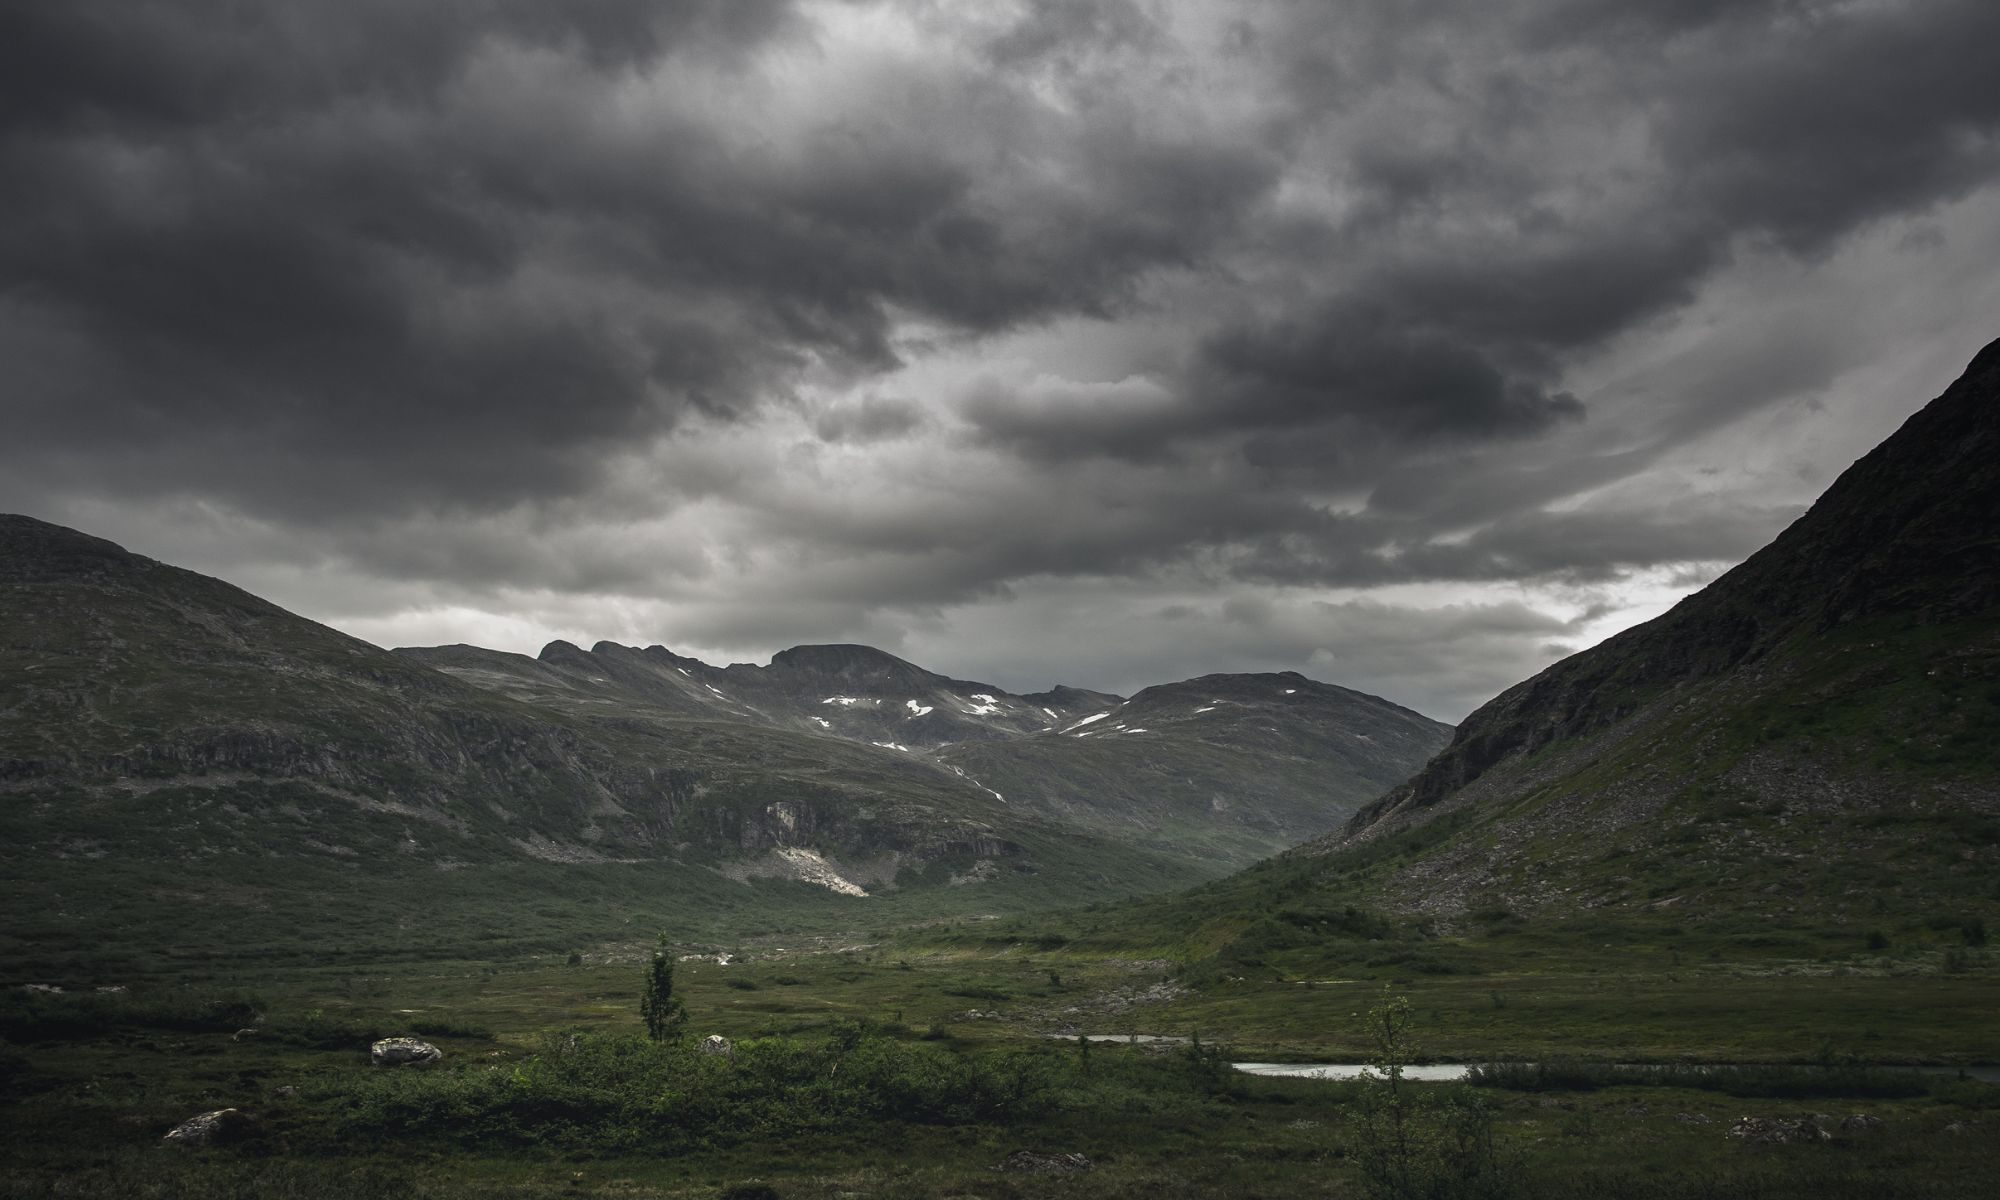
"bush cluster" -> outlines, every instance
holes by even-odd
[[[263,1002],[252,995],[184,989],[152,993],[43,991],[26,988],[11,988],[0,992],[0,1037],[18,1043],[64,1041],[93,1037],[116,1027],[194,1032],[231,1031],[260,1021]]]
[[[1819,1097],[1911,1098],[1931,1093],[1933,1080],[1918,1072],[1838,1063],[1813,1066],[1759,1065],[1755,1066],[1623,1065],[1558,1059],[1537,1063],[1487,1063],[1470,1068],[1467,1080],[1474,1086],[1533,1092],[1579,1092],[1619,1086],[1646,1086],[1713,1091],[1737,1097],[1799,1099]]]
[[[683,1150],[888,1120],[921,1123],[1005,1121],[1036,1116],[1058,1104],[1060,1073],[1050,1054],[1021,1049],[968,1057],[934,1045],[897,1041],[849,1023],[823,1038],[781,1037],[739,1041],[732,1056],[706,1054],[685,1041],[655,1042],[640,1036],[577,1032],[546,1035],[537,1054],[514,1065],[474,1064],[444,1071],[387,1073],[346,1079],[322,1099],[333,1102],[342,1137],[428,1135],[459,1143],[584,1147],[607,1150]]]

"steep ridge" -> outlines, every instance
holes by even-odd
[[[1301,848],[1337,866],[1372,842],[1398,843],[1405,861],[1375,885],[1374,898],[1391,908],[1447,915],[1478,909],[1518,911],[1764,912],[1778,917],[1860,919],[1860,905],[1943,896],[1990,908],[1992,897],[1972,898],[2000,858],[2000,347],[1983,349],[1955,384],[1839,478],[1812,509],[1763,550],[1663,616],[1563,661],[1482,706],[1424,771],[1358,813],[1343,831]]]

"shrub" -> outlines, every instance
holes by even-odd
[[[1489,1063],[1470,1067],[1467,1078],[1471,1086],[1533,1092],[1579,1092],[1619,1086],[1643,1086],[1714,1091],[1741,1098],[1801,1099],[1819,1097],[1907,1098],[1925,1095],[1931,1090],[1931,1081],[1917,1072],[1832,1062],[1816,1066],[1710,1066],[1687,1064],[1636,1066],[1557,1059],[1539,1063]]]
[[[439,1017],[410,1023],[411,1032],[423,1036],[490,1040],[495,1036],[491,1029],[467,1023],[451,1017]]]
[[[397,1131],[469,1143],[540,1144],[611,1150],[672,1150],[837,1129],[883,1120],[943,1124],[1030,1117],[1047,1111],[1061,1100],[1051,1055],[1034,1050],[1001,1051],[973,1057],[935,1046],[891,1041],[852,1023],[836,1024],[824,1039],[789,1037],[738,1041],[734,1059],[704,1055],[685,1042],[656,1042],[640,1036],[570,1032],[546,1035],[538,1052],[506,1072],[481,1068],[372,1074],[350,1079],[340,1100],[343,1136],[381,1136]]]
[[[649,1038],[655,1041],[667,1041],[678,1037],[684,1031],[688,1018],[684,1003],[674,993],[674,965],[666,935],[662,933],[658,937],[655,948],[651,956],[641,1001],[641,1013]]]
[[[13,988],[0,993],[0,1037],[19,1042],[71,1040],[93,1036],[109,1028],[134,1027],[190,1032],[229,1032],[262,1021],[263,1002],[256,997],[239,993],[211,993],[187,989],[161,993],[87,992],[61,992]]]
[[[1492,1108],[1468,1088],[1418,1090],[1403,1081],[1403,1070],[1415,1054],[1414,1013],[1407,999],[1385,988],[1380,1002],[1368,1014],[1367,1032],[1374,1049],[1356,1106],[1357,1162],[1369,1194],[1389,1200],[1442,1200],[1453,1197],[1503,1198],[1520,1191],[1517,1164],[1502,1152],[1494,1137]]]
[[[969,986],[956,988],[947,988],[942,991],[944,995],[999,1003],[1008,1001],[1012,998],[1010,993],[996,988],[981,986]]]

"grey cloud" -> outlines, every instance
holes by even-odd
[[[1736,51],[1690,69],[1681,101],[1663,121],[1662,142],[1667,160],[1690,179],[1683,194],[1712,211],[1727,231],[1765,233],[1796,253],[1816,253],[1856,225],[1890,212],[1928,207],[1993,178],[2000,165],[2000,86],[1995,86],[1990,49],[2000,37],[2000,8],[1975,0],[1961,2],[1859,7],[1850,12],[1812,11],[1780,22]]]
[[[1283,428],[1349,420],[1415,440],[1451,435],[1491,437],[1533,433],[1582,416],[1582,404],[1572,395],[1502,371],[1488,358],[1449,337],[1410,327],[1385,315],[1337,307],[1305,320],[1284,319],[1260,328],[1236,328],[1218,334],[1202,347],[1206,402],[1248,422]]]
[[[991,379],[975,385],[959,409],[981,443],[1005,447],[1024,457],[1049,463],[1100,457],[1148,463],[1167,455],[1172,441],[1198,429],[1197,419],[1179,396],[1148,378],[1132,377],[1107,384],[1049,380],[1013,390]]]
[[[1179,600],[1161,609],[1157,597],[1175,584],[1152,582],[1137,587],[1116,583],[1086,591],[1059,582],[1030,585],[1009,604],[906,622],[899,653],[960,677],[990,681],[1014,691],[1038,690],[1059,682],[1128,694],[1153,684],[1218,671],[1292,670],[1387,697],[1441,719],[1456,719],[1503,687],[1552,662],[1546,643],[1571,635],[1574,623],[1529,605],[1507,602],[1426,607],[1365,601],[1329,603],[1289,593],[1263,599],[1254,620],[1225,619],[1228,597]]]
[[[1029,0],[1006,29],[987,43],[985,52],[999,65],[1010,67],[1053,61],[1059,69],[1073,70],[1078,55],[1112,50],[1156,47],[1163,38],[1157,23],[1134,0]]]
[[[1014,81],[911,77],[783,153],[741,143],[728,119],[664,109],[644,128],[621,122],[613,89],[645,72],[708,72],[719,89],[749,78],[728,66],[773,39],[805,39],[814,31],[780,4],[590,5],[561,9],[499,2],[443,7],[296,4],[216,26],[185,5],[155,5],[129,24],[90,4],[7,10],[4,43],[41,66],[9,73],[0,164],[11,185],[0,207],[1,338],[75,347],[67,358],[43,351],[10,398],[12,452],[102,469],[89,484],[141,495],[190,488],[294,519],[412,508],[482,510],[589,491],[608,456],[673,428],[692,410],[726,417],[784,399],[802,372],[823,368],[855,377],[898,365],[887,340],[893,308],[976,334],[1072,313],[1115,314],[1148,270],[1197,263],[1280,169],[1255,150],[1134,128],[1122,115],[1053,129]],[[1056,159],[1044,173],[981,175],[978,162],[1028,153]]]
[[[1246,541],[1231,558],[1232,569],[1237,578],[1287,585],[1356,586],[1427,582],[1486,582],[1601,583],[1619,579],[1630,571],[1668,564],[1741,559],[1765,543],[1798,514],[1792,507],[1711,504],[1682,504],[1669,511],[1635,511],[1613,508],[1566,512],[1535,510],[1507,513],[1462,537],[1441,537],[1424,525],[1361,517],[1327,518],[1315,530],[1274,533]]]
[[[1574,582],[1614,580],[1628,570],[1668,563],[1741,559],[1764,545],[1797,514],[1791,507],[1763,508],[1711,504],[1684,506],[1670,513],[1602,509],[1553,513],[1512,514],[1479,530],[1463,543],[1432,543],[1412,548],[1400,557],[1413,578],[1444,579],[1558,579]]]
[[[912,401],[870,393],[851,403],[829,408],[815,420],[814,429],[819,438],[828,442],[869,443],[907,436],[925,427],[928,422],[924,410]]]

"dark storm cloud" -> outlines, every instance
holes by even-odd
[[[100,466],[100,487],[213,494],[253,510],[312,514],[417,506],[482,509],[587,490],[607,455],[637,446],[694,411],[728,417],[783,399],[803,370],[870,374],[898,363],[888,341],[891,307],[978,334],[1067,313],[1114,314],[1147,269],[1195,263],[1280,167],[1254,149],[1081,126],[1040,142],[1030,106],[1007,80],[906,79],[889,99],[865,96],[776,148],[721,109],[740,84],[747,123],[760,97],[747,57],[776,45],[811,54],[814,30],[782,4],[295,4],[279,7],[10,5],[0,28],[0,170],[10,182],[0,202],[0,338],[31,345],[9,400],[12,448],[73,477]],[[1054,174],[985,179],[964,142],[991,154],[1055,154]],[[669,99],[630,119],[648,85],[703,74],[708,112]]]
[[[1346,418],[1377,426],[1405,438],[1425,439],[1454,434],[1475,437],[1511,436],[1538,432],[1559,421],[1580,419],[1584,408],[1573,395],[1550,391],[1536,381],[1506,374],[1481,353],[1449,337],[1376,313],[1360,313],[1340,306],[1311,318],[1254,329],[1232,328],[1203,345],[1205,400],[1221,413],[1242,413],[1257,424],[1290,427]]]
[[[1142,461],[1232,452],[1257,466],[1353,477],[1359,457],[1395,460],[1395,446],[1529,437],[1584,417],[1589,402],[1559,386],[1561,364],[1690,301],[1704,280],[1750,242],[1764,242],[1812,256],[1887,214],[1926,211],[2000,175],[2000,93],[1987,52],[2000,36],[2000,7],[1976,2],[1888,5],[1666,3],[1635,5],[1577,1],[1549,5],[1280,5],[1271,26],[1243,39],[1290,84],[1295,107],[1270,127],[1298,163],[1326,162],[1348,200],[1321,213],[1271,221],[1250,232],[1307,300],[1213,321],[1186,358],[1156,372],[1169,399],[1121,406],[1092,393],[1051,404],[1046,389],[980,392],[965,412],[982,439],[1037,461],[1058,462],[1089,455]],[[1702,434],[1785,391],[1711,407],[1680,436]]]
[[[1767,235],[1797,253],[1817,253],[1859,223],[1892,212],[1935,204],[1992,178],[2000,159],[1995,137],[2000,105],[1990,49],[2000,37],[2000,7],[1984,3],[1944,3],[1865,9],[1850,17],[1809,21],[1789,38],[1753,40],[1719,62],[1689,64],[1682,102],[1664,120],[1660,137],[1667,161],[1688,179],[1684,194],[1709,211],[1725,231]]]

